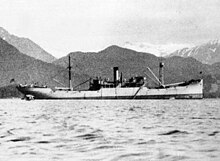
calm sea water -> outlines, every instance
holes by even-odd
[[[16,99],[14,100],[0,100],[0,161],[23,160],[33,161],[63,160],[98,161],[102,160],[109,161],[116,161],[120,160],[125,161],[144,161],[148,160],[152,161],[163,160],[168,161],[187,160],[220,161],[220,99],[188,100],[135,100],[95,101],[83,100],[77,101],[73,100],[55,101],[50,100],[40,101],[25,101]]]

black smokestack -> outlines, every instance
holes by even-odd
[[[164,85],[164,63],[160,62],[159,67],[159,80],[161,84],[159,85]]]
[[[114,67],[113,69],[114,75],[114,83],[116,84],[118,82],[119,78],[118,67]]]

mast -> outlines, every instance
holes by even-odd
[[[69,89],[72,90],[72,85],[71,72],[71,67],[72,69],[71,65],[71,61],[70,54],[69,55],[69,64],[68,68],[69,72]]]

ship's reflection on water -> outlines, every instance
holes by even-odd
[[[77,101],[73,101],[69,100],[65,101],[28,101],[14,100],[0,100],[0,160],[79,160],[90,160],[94,161],[105,160],[109,161],[126,160],[211,160],[220,160],[220,100],[211,99],[213,100],[127,100],[91,101],[87,100]]]

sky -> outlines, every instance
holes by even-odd
[[[111,45],[116,45],[123,46],[126,42],[135,43],[148,43],[156,45],[168,45],[177,44],[177,46],[183,44],[193,45],[220,38],[220,0],[0,0],[0,26],[4,28],[10,33],[20,37],[24,37],[29,38],[51,54],[58,58],[64,56],[73,51],[82,51],[86,52],[93,51],[99,51]]]

